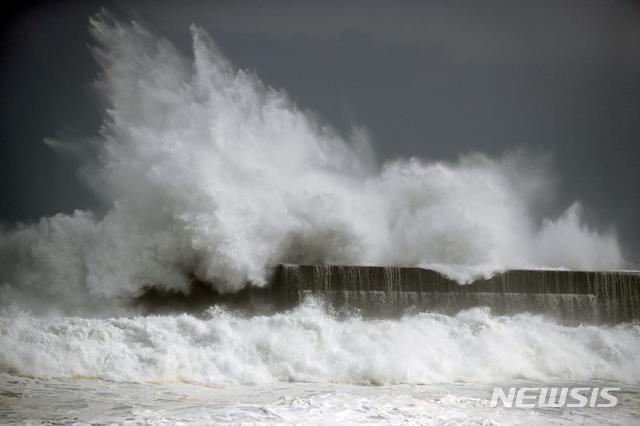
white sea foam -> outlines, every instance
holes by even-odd
[[[0,231],[0,300],[40,310],[58,309],[64,312],[114,312],[146,285],[179,289],[187,287],[189,273],[226,291],[236,290],[248,281],[263,285],[268,267],[280,262],[329,263],[432,266],[463,281],[476,274],[506,268],[561,267],[583,269],[622,268],[623,260],[615,234],[591,229],[582,223],[579,204],[572,205],[558,218],[536,223],[531,212],[545,185],[546,170],[533,167],[516,155],[493,159],[480,155],[468,155],[453,163],[412,159],[391,161],[378,168],[364,131],[357,129],[347,138],[299,110],[284,93],[264,85],[252,74],[233,68],[203,31],[193,26],[193,58],[181,55],[168,41],[154,36],[139,25],[118,23],[101,14],[91,20],[90,29],[96,40],[94,52],[102,70],[96,86],[105,103],[104,122],[99,137],[93,143],[97,156],[85,159],[83,174],[95,192],[111,206],[103,217],[85,211],[43,218],[36,224]],[[50,145],[65,146],[64,140]]]
[[[434,314],[421,314],[397,320],[363,320],[356,318],[340,321],[308,303],[289,313],[245,318],[221,311],[212,311],[207,319],[187,315],[102,319],[68,318],[48,320],[17,312],[5,312],[0,321],[0,372],[38,377],[93,377],[116,381],[259,384],[283,381],[310,382],[367,383],[378,384],[464,382],[492,383],[517,379],[534,380],[610,380],[626,383],[640,383],[640,327],[636,325],[567,327],[539,317],[525,314],[509,317],[493,316],[485,309],[468,310],[453,317]]]

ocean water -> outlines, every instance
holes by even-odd
[[[493,408],[489,405],[493,386],[485,384],[464,383],[421,385],[391,385],[373,386],[331,383],[282,382],[263,385],[228,385],[206,386],[177,383],[172,384],[111,382],[98,379],[28,379],[4,374],[0,378],[0,416],[5,424],[113,424],[136,425],[211,424],[400,424],[443,425],[531,425],[568,424],[632,425],[640,422],[640,387],[625,385],[617,395],[621,403],[615,408],[560,408],[547,409]],[[619,384],[596,381],[579,385],[608,386],[620,386]],[[537,383],[526,382],[519,385],[534,386]]]
[[[267,424],[566,424],[584,422],[588,424],[637,424],[640,419],[640,326],[628,324],[613,326],[568,326],[534,315],[494,316],[486,309],[472,309],[453,316],[426,313],[390,320],[338,319],[311,301],[291,311],[262,316],[246,316],[213,308],[203,315],[173,315],[95,319],[75,317],[41,318],[15,309],[4,312],[0,321],[0,414],[3,423],[160,424],[262,423]],[[488,406],[494,386],[538,386],[556,384],[621,388],[615,408],[591,408],[525,409]]]

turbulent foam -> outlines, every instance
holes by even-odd
[[[166,40],[155,37],[136,23],[122,24],[100,15],[91,20],[90,29],[97,43],[93,51],[103,71],[95,85],[105,104],[104,123],[93,145],[98,155],[85,160],[84,175],[98,195],[111,206],[102,218],[83,211],[40,219],[39,223],[0,231],[0,294],[3,303],[16,303],[38,309],[58,308],[64,312],[113,311],[148,285],[176,289],[186,289],[191,275],[224,291],[234,291],[248,283],[264,284],[268,267],[277,263],[322,263],[431,266],[463,281],[473,275],[506,268],[561,267],[580,269],[620,268],[624,262],[614,233],[591,230],[581,222],[579,204],[571,205],[561,217],[536,224],[531,213],[544,186],[545,170],[528,167],[516,157],[492,158],[471,154],[454,163],[396,160],[377,168],[364,131],[356,129],[348,139],[299,110],[284,93],[264,85],[252,74],[233,68],[201,29],[193,27],[193,58],[185,58]]]
[[[516,379],[539,380],[613,380],[628,383],[640,383],[640,327],[634,324],[611,327],[563,326],[540,317],[523,314],[510,317],[493,316],[483,309],[465,311],[453,317],[434,314],[421,314],[397,320],[366,321],[356,318],[340,321],[311,305],[306,305],[286,314],[243,318],[221,311],[212,311],[207,319],[187,315],[105,319],[63,318],[51,321],[18,312],[5,312],[0,322],[0,371],[38,377],[96,377],[116,381],[189,382],[203,384],[236,383],[248,384],[292,381],[390,384],[399,383],[430,383],[460,381],[489,383]]]

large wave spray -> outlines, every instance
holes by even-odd
[[[297,109],[285,94],[262,84],[253,74],[232,68],[203,31],[193,26],[193,60],[183,57],[168,41],[156,37],[136,23],[122,24],[100,15],[91,20],[90,29],[97,43],[93,51],[103,71],[96,85],[105,102],[105,120],[96,144],[98,156],[87,161],[85,177],[111,207],[103,218],[83,211],[40,219],[39,223],[0,232],[0,299],[30,306],[58,306],[66,312],[118,306],[147,285],[179,289],[187,287],[190,274],[228,292],[250,283],[263,284],[269,266],[281,262],[423,265],[433,267],[465,279],[472,274],[510,267],[564,267],[582,269],[621,268],[622,255],[614,234],[595,232],[581,223],[579,205],[574,204],[559,219],[535,223],[531,213],[545,170],[523,172],[518,158],[491,159],[481,155],[470,155],[455,163],[398,160],[376,167],[364,132],[357,130],[347,139]]]

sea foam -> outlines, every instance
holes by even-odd
[[[218,309],[201,318],[188,315],[101,319],[71,318],[47,320],[19,312],[4,312],[0,322],[0,372],[45,378],[58,377],[79,377],[98,378],[120,382],[184,382],[202,384],[261,384],[285,381],[378,384],[463,382],[494,383],[520,379],[542,381],[610,380],[625,383],[640,383],[640,326],[627,324],[611,327],[580,326],[567,327],[538,316],[523,314],[506,317],[491,315],[487,309],[472,309],[453,316],[424,313],[395,320],[363,320],[355,317],[342,321],[328,314],[312,303],[307,303],[291,312],[266,316],[241,317]]]

